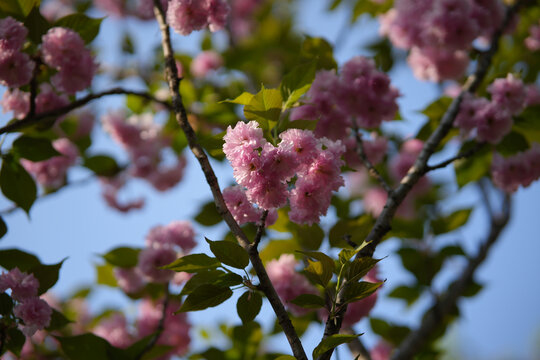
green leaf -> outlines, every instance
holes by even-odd
[[[19,356],[26,339],[25,335],[21,331],[16,328],[9,328],[7,331],[6,349],[13,353],[17,356]]]
[[[391,231],[388,236],[391,237],[395,237],[413,239],[422,239],[424,234],[424,219],[415,219],[411,220],[398,218],[394,218],[392,221],[392,227]]]
[[[45,265],[41,264],[31,268],[29,271],[36,277],[39,283],[38,295],[42,295],[53,286],[55,285],[58,280],[59,276],[59,272],[61,267],[66,258],[60,262],[56,264],[50,265]]]
[[[91,42],[98,35],[103,18],[91,18],[81,13],[77,13],[68,15],[59,19],[55,22],[54,26],[64,27],[76,31],[87,44]]]
[[[51,26],[48,21],[44,18],[40,12],[38,7],[34,7],[28,15],[24,21],[24,25],[28,30],[28,38],[36,44],[40,44],[42,40],[42,36],[47,33]]]
[[[524,135],[516,131],[512,131],[501,140],[496,146],[496,151],[500,153],[501,155],[505,156],[509,156],[514,155],[520,152],[526,151],[529,147],[529,143]]]
[[[227,287],[239,285],[243,283],[243,279],[240,275],[232,273],[227,273],[223,271],[219,270],[211,270],[207,271],[202,271],[197,273],[189,279],[183,287],[180,295],[186,295],[191,293],[198,287],[204,284],[211,284],[217,286],[223,287]]]
[[[350,236],[351,240],[357,244],[362,243],[373,227],[374,221],[370,215],[363,215],[355,219],[340,219],[331,229],[329,233],[330,246],[341,248],[350,247],[350,245],[346,242],[345,237]]]
[[[454,212],[451,214],[442,218],[437,219],[433,220],[431,224],[434,234],[437,235],[450,232],[457,229],[462,226],[466,224],[473,209],[463,209]]]
[[[177,259],[169,265],[162,267],[162,269],[169,269],[178,272],[198,273],[197,272],[211,269],[215,269],[222,264],[215,258],[213,258],[201,253],[202,254],[194,254],[186,255],[182,257]]]
[[[46,327],[46,330],[49,331],[59,330],[66,326],[68,324],[73,322],[71,321],[65,317],[62,313],[53,308],[50,322],[49,326]]]
[[[13,201],[18,206],[28,213],[37,196],[37,190],[35,182],[25,169],[11,156],[8,155],[3,158],[3,163],[0,172],[0,185],[2,192],[8,199]]]
[[[460,188],[471,182],[476,181],[489,174],[490,168],[491,167],[492,151],[489,147],[483,147],[473,156],[466,159],[461,159],[454,162],[454,167],[457,183]],[[464,152],[475,146],[475,142],[468,142],[463,145],[460,152]]]
[[[236,306],[238,314],[243,323],[247,323],[254,320],[260,311],[262,304],[262,297],[258,292],[249,290],[243,293],[238,300]]]
[[[8,249],[4,250],[0,250],[0,266],[8,270],[18,267],[21,272],[26,272],[33,267],[40,265],[41,263],[36,256],[17,249]]]
[[[306,225],[298,225],[294,223],[290,222],[287,225],[287,227],[302,248],[308,250],[318,250],[321,245],[325,235],[324,232],[318,224],[314,224],[310,226]]]
[[[328,351],[333,349],[338,346],[342,344],[347,343],[362,335],[362,334],[349,335],[343,334],[336,334],[325,338],[321,341],[313,351],[312,355],[313,359],[317,358]]]
[[[118,247],[101,256],[108,263],[113,266],[125,268],[130,268],[136,266],[138,262],[138,257],[141,250],[133,248],[127,247]]]
[[[408,306],[410,306],[415,303],[418,298],[420,297],[421,293],[421,288],[418,286],[414,286],[412,287],[403,285],[395,288],[388,295],[388,297],[405,300]]]
[[[518,132],[522,134],[530,142],[535,142],[540,143],[540,125],[538,120],[540,117],[540,105],[534,105],[526,108],[514,121],[513,130]]]
[[[84,159],[84,166],[92,171],[99,176],[111,177],[117,174],[121,169],[117,163],[116,160],[106,155],[96,155]]]
[[[278,239],[271,239],[260,253],[261,260],[266,264],[269,260],[277,259],[283,254],[287,254],[294,253],[299,247],[298,243],[291,239],[284,240]]]
[[[0,10],[7,13],[15,16],[18,18],[25,18],[31,11],[35,7],[39,7],[40,4],[40,0],[2,0],[0,3]]]
[[[302,45],[301,54],[303,58],[310,59],[315,59],[317,62],[316,70],[324,69],[329,70],[337,68],[337,63],[334,58],[333,53],[333,49],[329,42],[322,38],[307,36]]]
[[[200,286],[188,295],[178,312],[200,311],[210,307],[214,307],[222,303],[232,296],[233,293],[231,289],[227,287],[221,287],[209,284],[205,284]]]
[[[438,272],[442,265],[442,261],[438,256],[415,248],[404,247],[396,251],[401,258],[404,267],[415,276],[420,284],[428,286],[430,285],[433,278]]]
[[[6,224],[1,216],[0,217],[0,238],[1,238],[7,233],[8,229]]]
[[[232,99],[228,99],[221,102],[227,103],[231,103],[245,105],[249,105],[249,104],[252,100],[254,97],[254,95],[250,93],[246,92],[244,92],[236,98],[231,100]]]
[[[375,259],[367,257],[362,257],[352,261],[348,267],[348,275],[347,277],[350,282],[355,282],[365,276],[381,259]]]
[[[281,115],[282,103],[283,100],[280,91],[277,89],[267,89],[263,87],[258,93],[254,95],[249,104],[244,107],[244,114],[247,120],[256,120],[264,131],[268,131],[277,123]]]
[[[334,261],[329,257],[325,254],[320,252],[308,252],[299,251],[299,252],[319,261],[315,262],[308,259],[308,266],[304,270],[305,274],[313,281],[318,283],[324,287],[325,287],[332,278],[335,267]]]
[[[282,355],[278,357],[273,360],[295,360],[297,359],[293,356],[287,355]]]
[[[283,106],[285,109],[293,106],[298,100],[298,99],[308,91],[315,77],[316,65],[316,61],[313,60],[309,62],[296,67],[284,77],[280,86],[281,95],[285,102]]]
[[[345,297],[346,303],[350,303],[358,301],[363,299],[369,296],[375,292],[383,283],[383,282],[372,283],[368,282],[362,282],[355,283],[349,283],[346,288],[345,293]]]
[[[374,333],[380,336],[388,342],[396,346],[400,345],[405,338],[411,331],[408,327],[392,324],[380,319],[375,318],[371,317],[370,320],[370,325]]]
[[[462,294],[463,297],[473,297],[477,295],[483,288],[484,286],[472,280],[472,282],[471,280]]]
[[[205,238],[207,242],[210,246],[210,249],[212,252],[221,263],[231,266],[235,268],[242,269],[249,265],[249,256],[247,252],[241,246],[236,243],[229,241],[213,241]]]
[[[0,293],[0,315],[6,316],[7,315],[11,314],[14,304],[12,299],[7,293],[3,292],[4,293]]]
[[[20,157],[36,162],[46,160],[52,157],[59,156],[63,156],[58,151],[54,149],[50,140],[42,138],[35,138],[28,136],[22,135],[14,141],[12,147],[12,151],[14,155]]]
[[[309,309],[313,309],[322,308],[326,307],[325,300],[319,296],[312,294],[302,294],[297,297],[291,301],[293,304]]]
[[[67,337],[55,336],[55,338],[59,341],[61,349],[70,360],[93,360],[97,359],[104,360],[111,360],[120,358],[121,350],[115,348],[102,338],[90,333],[80,335]]]
[[[99,284],[108,286],[113,287],[117,287],[117,283],[116,279],[114,275],[113,268],[114,267],[109,264],[105,264],[101,265],[96,265],[95,270],[96,268],[96,283]]]
[[[209,201],[203,205],[199,212],[200,213],[195,216],[195,220],[199,223],[204,226],[213,226],[219,223],[223,220],[221,216],[218,212],[215,205],[214,201]]]

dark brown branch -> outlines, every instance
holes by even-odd
[[[260,221],[261,222],[258,227],[256,235],[254,241],[251,245],[252,248],[253,246],[256,250],[262,238],[263,233],[266,226],[266,220],[269,212],[268,210],[264,210]]]
[[[459,298],[464,292],[473,279],[474,273],[486,258],[490,249],[497,240],[501,233],[508,223],[510,216],[511,201],[508,194],[504,200],[503,209],[500,215],[492,217],[490,223],[490,231],[486,239],[480,246],[477,255],[469,260],[467,265],[461,274],[449,287],[446,293],[436,301],[424,316],[420,327],[416,330],[410,333],[392,355],[391,360],[405,360],[412,359],[424,346],[430,339],[430,335],[440,326],[441,322],[455,307]]]
[[[250,246],[251,244],[247,237],[229,211],[223,198],[217,179],[206,154],[199,143],[195,133],[188,121],[186,112],[179,89],[180,84],[170,38],[170,31],[165,19],[165,15],[158,0],[154,0],[154,12],[159,24],[162,37],[162,45],[165,62],[165,71],[172,101],[172,106],[176,119],[186,136],[190,148],[200,165],[212,193],[217,210],[227,224],[241,246],[248,251],[252,265],[258,277],[260,283],[258,288],[263,292],[269,301],[286,336],[295,357],[300,360],[308,360],[304,349],[283,305],[270,280],[256,248]]]
[[[507,8],[504,21],[493,35],[490,48],[479,56],[476,70],[467,80],[460,93],[453,101],[443,116],[438,126],[426,141],[420,154],[415,162],[397,188],[389,195],[383,210],[377,219],[366,239],[367,245],[358,252],[357,257],[372,257],[375,250],[380,241],[391,229],[391,222],[399,206],[413,187],[428,170],[427,162],[435,151],[441,142],[451,129],[454,121],[459,111],[462,100],[467,93],[474,93],[484,79],[491,64],[492,59],[499,46],[499,41],[504,31],[517,11],[526,1],[518,0],[515,4]],[[345,312],[344,310],[336,315],[336,319],[327,319],[323,338],[339,333],[341,325],[341,318]],[[346,304],[344,307],[343,290],[337,296],[336,305],[338,309],[341,305],[346,311]],[[332,354],[332,350],[320,356],[318,360],[329,360]]]
[[[377,170],[369,160],[366,155],[361,134],[359,132],[357,127],[355,126],[353,130],[356,141],[357,146],[356,147],[356,151],[358,155],[362,161],[364,165],[368,170],[369,174],[376,179],[388,194],[392,193],[392,189],[386,181]]]
[[[134,95],[160,104],[169,109],[173,108],[168,102],[159,100],[145,92],[128,90],[121,88],[114,88],[109,90],[93,94],[90,94],[67,105],[56,109],[31,116],[30,113],[24,119],[10,123],[0,129],[0,134],[17,131],[29,126],[37,124],[42,120],[49,117],[58,117],[64,115],[73,110],[81,107],[94,100],[111,95]]]
[[[165,328],[165,322],[167,314],[167,309],[169,302],[169,283],[166,283],[165,288],[165,295],[161,317],[154,335],[150,342],[149,342],[135,358],[135,360],[139,360],[156,345],[159,339]]]
[[[470,157],[480,150],[485,144],[486,143],[478,143],[472,148],[466,151],[458,153],[458,154],[446,160],[434,165],[427,165],[426,168],[426,172],[432,171],[438,169],[443,168],[447,166],[455,161],[462,159],[468,158]]]

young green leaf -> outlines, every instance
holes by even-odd
[[[437,235],[450,232],[457,229],[462,226],[466,224],[473,209],[461,209],[463,210],[458,210],[447,216],[434,220],[431,224],[434,234]]]
[[[293,70],[284,76],[280,87],[281,95],[284,101],[284,109],[292,107],[298,100],[298,99],[308,91],[315,77],[316,66],[317,62],[314,60],[311,61],[293,68]]]
[[[210,307],[214,307],[222,303],[232,296],[233,293],[231,289],[227,287],[221,287],[209,284],[205,284],[200,286],[188,295],[178,312],[200,311]]]
[[[46,328],[47,331],[51,331],[58,330],[62,329],[63,327],[72,322],[68,319],[60,312],[53,308],[50,323]]]
[[[110,177],[116,175],[121,169],[117,163],[116,160],[109,156],[105,155],[96,155],[84,159],[84,167],[85,167],[93,171],[96,175],[101,176]]]
[[[270,130],[278,121],[281,115],[282,103],[282,99],[280,91],[277,89],[267,89],[263,87],[256,95],[254,95],[249,104],[244,107],[244,114],[247,120],[256,120],[262,129],[266,131]]]
[[[7,233],[8,229],[6,224],[2,217],[0,215],[0,238],[1,238]]]
[[[161,268],[173,270],[177,272],[197,273],[197,272],[211,269],[215,269],[222,264],[215,258],[213,258],[201,253],[202,254],[194,254],[186,255]]]
[[[372,283],[368,282],[360,282],[358,283],[349,283],[345,291],[345,295],[346,303],[350,303],[358,301],[367,297],[375,292],[383,283],[383,282]]]
[[[348,277],[349,281],[353,282],[357,281],[366,275],[381,259],[375,259],[364,257],[353,260],[350,264],[348,268]]]
[[[26,272],[33,267],[40,265],[41,263],[36,256],[17,249],[8,249],[4,250],[0,250],[0,266],[8,270],[10,270],[15,267],[18,267],[21,272]]]
[[[96,274],[96,283],[99,284],[108,286],[112,287],[116,287],[118,286],[116,278],[113,271],[113,267],[109,264],[105,264],[101,265],[97,265],[95,266]]]
[[[238,314],[243,323],[253,321],[260,311],[262,304],[262,297],[258,292],[249,290],[243,293],[238,300],[236,306]]]
[[[59,272],[61,267],[66,258],[60,262],[56,264],[50,265],[45,265],[41,264],[34,267],[29,270],[37,279],[39,283],[38,295],[44,294],[48,290],[55,285],[58,280],[59,276]]]
[[[362,335],[362,334],[349,335],[345,334],[337,334],[324,338],[317,346],[313,351],[312,355],[313,359],[317,358],[328,351],[333,349],[338,346],[342,344],[347,343]]]
[[[240,275],[232,273],[227,273],[223,271],[219,270],[210,270],[208,271],[202,271],[197,273],[189,279],[183,287],[180,295],[186,295],[191,293],[198,287],[204,284],[211,284],[217,286],[224,287],[228,287],[243,284],[243,279]]]
[[[91,18],[81,13],[77,13],[68,15],[59,19],[55,22],[54,26],[68,28],[76,31],[87,44],[93,41],[94,38],[98,35],[101,23],[104,18]]]
[[[210,245],[210,249],[215,256],[220,261],[224,264],[240,269],[244,269],[249,263],[249,255],[241,246],[236,243],[229,241],[213,241],[205,238],[209,245]]]
[[[0,10],[13,16],[20,19],[25,18],[31,11],[35,7],[39,7],[40,0],[4,0],[0,2]]]

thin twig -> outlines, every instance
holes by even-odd
[[[38,123],[42,120],[49,117],[57,117],[65,114],[73,110],[81,107],[94,100],[111,95],[133,95],[161,104],[170,110],[172,107],[170,103],[160,100],[145,92],[129,90],[117,87],[109,90],[93,94],[90,94],[71,103],[65,106],[49,111],[30,116],[30,112],[24,119],[10,123],[1,128],[0,129],[0,134],[17,131],[21,129]]]
[[[266,220],[269,212],[268,210],[264,210],[262,215],[261,218],[260,223],[257,229],[256,235],[254,241],[251,245],[251,247],[255,247],[257,249],[260,242],[266,226]]]
[[[285,334],[295,357],[300,360],[308,360],[300,340],[289,318],[285,309],[270,280],[260,257],[257,249],[253,247],[245,234],[233,217],[226,205],[216,176],[206,154],[201,146],[193,129],[188,121],[186,112],[179,89],[180,84],[170,38],[170,30],[165,20],[165,16],[159,0],[154,0],[154,13],[158,21],[162,37],[162,46],[165,62],[165,73],[172,100],[172,106],[176,119],[186,136],[190,148],[200,165],[212,193],[217,210],[227,224],[241,246],[248,251],[251,263],[258,277],[260,283],[258,287],[265,295],[269,301],[276,315],[277,319]]]
[[[355,124],[353,130],[356,141],[356,151],[358,155],[362,161],[364,165],[368,170],[369,174],[376,179],[389,195],[393,190],[386,181],[373,165],[368,158],[365,150],[362,137],[358,129]]]
[[[479,57],[476,70],[467,80],[460,93],[453,101],[443,116],[438,126],[426,141],[419,156],[399,185],[388,197],[385,206],[365,240],[367,244],[357,253],[356,257],[372,257],[375,250],[380,241],[391,229],[390,225],[397,209],[414,186],[427,171],[427,163],[441,142],[451,129],[454,121],[459,111],[461,103],[466,93],[474,93],[484,79],[491,64],[492,59],[498,48],[500,38],[516,12],[526,1],[518,0],[515,4],[507,8],[504,21],[493,35],[490,48]],[[344,308],[333,318],[329,317],[326,323],[323,339],[339,332],[346,305],[344,307],[344,290],[337,294],[336,306]],[[330,350],[318,358],[318,360],[329,360],[334,350]]]
[[[158,326],[152,339],[141,351],[135,358],[135,360],[139,360],[156,345],[159,339],[165,328],[165,323],[167,314],[167,310],[169,302],[169,283],[165,283],[165,295],[163,303],[163,307],[161,317],[159,321]]]
[[[458,153],[458,154],[446,160],[434,165],[427,165],[426,168],[426,173],[437,169],[443,168],[452,163],[455,161],[471,157],[473,155],[481,149],[485,144],[486,143],[478,143],[470,149],[466,151]]]
[[[506,226],[510,218],[511,198],[507,195],[504,200],[502,212],[497,216],[492,217],[490,223],[490,231],[486,239],[480,246],[477,255],[470,259],[466,267],[461,274],[449,287],[446,293],[438,299],[423,317],[423,321],[418,329],[410,333],[392,355],[391,360],[408,360],[413,358],[415,354],[422,350],[425,344],[430,341],[430,335],[434,333],[441,322],[455,307],[459,298],[464,292],[473,279],[476,270],[486,258],[490,249],[495,243]],[[488,213],[492,214],[493,210]]]
[[[39,73],[40,69],[39,71],[41,61],[39,57],[33,60],[35,61],[35,66],[30,84],[30,92],[29,111],[27,117],[33,117],[35,114],[36,105],[37,87],[37,77]]]

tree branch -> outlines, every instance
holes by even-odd
[[[276,292],[267,274],[257,249],[251,246],[250,242],[227,208],[216,177],[207,156],[199,143],[195,133],[188,121],[186,112],[179,89],[180,84],[170,38],[170,31],[165,19],[165,15],[158,0],[154,0],[154,12],[160,27],[162,38],[162,45],[165,61],[165,74],[172,99],[172,108],[178,122],[185,134],[190,148],[200,165],[212,193],[217,210],[227,224],[241,246],[248,251],[252,265],[259,279],[259,288],[267,297],[288,340],[295,357],[301,360],[308,360],[298,336],[279,297]]]
[[[164,106],[168,109],[172,109],[171,104],[165,101],[160,100],[145,92],[128,90],[119,87],[93,94],[90,94],[71,103],[65,106],[49,111],[33,115],[30,112],[24,119],[10,123],[1,128],[0,129],[0,134],[17,131],[29,126],[37,124],[42,120],[49,117],[57,117],[68,113],[73,110],[83,106],[92,101],[110,95],[134,95],[160,104]]]
[[[391,360],[405,360],[412,359],[414,355],[421,351],[424,346],[429,340],[431,335],[437,328],[441,324],[441,320],[453,310],[459,298],[473,279],[474,273],[486,258],[489,251],[498,238],[510,219],[511,199],[509,195],[506,195],[504,201],[502,212],[497,216],[491,217],[490,226],[490,231],[486,239],[480,246],[477,255],[469,260],[467,265],[461,274],[449,287],[446,293],[436,301],[424,316],[420,327],[416,330],[410,333],[392,355]]]
[[[261,223],[258,227],[254,241],[251,245],[252,248],[253,246],[256,250],[262,238],[263,233],[266,226],[266,220],[269,212],[268,210],[264,210],[260,221]]]
[[[366,155],[361,134],[359,133],[358,129],[355,124],[353,130],[356,141],[357,146],[356,147],[356,151],[358,155],[362,161],[365,167],[367,168],[370,175],[375,178],[386,191],[389,195],[393,190],[369,160]]]
[[[459,111],[461,103],[466,93],[474,93],[484,79],[491,64],[492,59],[499,46],[499,41],[504,31],[517,11],[526,1],[519,0],[506,9],[505,17],[503,22],[493,35],[490,48],[479,57],[476,70],[467,80],[458,96],[454,99],[442,118],[439,125],[426,141],[419,156],[399,185],[389,196],[383,210],[377,219],[373,227],[365,240],[367,244],[357,253],[356,257],[372,257],[377,246],[383,237],[392,229],[390,224],[399,206],[413,187],[428,170],[427,163],[444,137],[448,134]],[[346,311],[340,311],[332,321],[327,320],[323,338],[339,333],[341,324],[341,318]],[[341,306],[346,310],[343,297],[343,291],[337,294],[336,306]],[[329,360],[333,350],[331,350],[321,356],[318,360]]]
[[[437,169],[443,168],[457,160],[468,158],[475,154],[478,151],[486,144],[484,143],[477,143],[475,146],[467,151],[461,152],[454,156],[448,159],[437,164],[431,166],[429,165],[426,166],[426,173]]]

